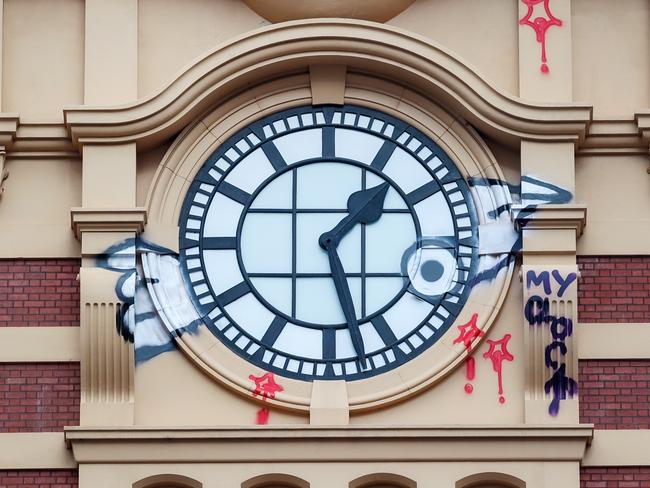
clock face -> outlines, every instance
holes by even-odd
[[[231,350],[262,369],[298,379],[362,379],[396,368],[421,353],[443,336],[461,310],[471,290],[466,285],[477,269],[477,218],[467,184],[447,155],[433,142],[411,126],[384,113],[354,106],[307,106],[276,113],[235,134],[207,159],[188,191],[180,216],[180,243],[181,265],[186,285],[209,330]]]

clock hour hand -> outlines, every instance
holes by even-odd
[[[383,210],[383,204],[390,185],[386,182],[375,187],[355,192],[350,195],[347,202],[348,215],[344,218],[331,230],[322,234],[319,239],[319,243],[322,248],[326,250],[329,241],[336,247],[344,236],[358,223],[369,224],[375,222],[381,217]]]
[[[331,242],[326,248],[328,255],[332,275],[337,293],[350,333],[353,345],[363,369],[366,368],[365,350],[363,341],[356,316],[353,301],[342,264],[335,246]]]

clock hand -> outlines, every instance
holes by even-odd
[[[355,192],[350,195],[347,202],[348,215],[343,219],[330,231],[322,234],[319,239],[319,243],[322,248],[326,250],[328,240],[333,242],[336,247],[344,236],[358,223],[370,224],[376,221],[381,217],[386,194],[389,188],[389,184],[387,182],[375,187]]]
[[[364,345],[357,320],[352,298],[343,267],[334,244],[330,242],[326,249],[328,254],[331,271],[338,297],[346,319],[354,348],[359,358],[362,368],[366,369],[366,363]]]
[[[385,197],[390,185],[387,182],[372,188],[358,191],[351,194],[347,201],[348,215],[344,218],[331,230],[322,234],[319,238],[319,245],[327,251],[331,270],[340,303],[346,319],[354,348],[360,360],[361,366],[365,369],[366,363],[364,346],[357,319],[352,298],[343,267],[336,249],[342,238],[358,223],[368,224],[377,221],[382,215]]]

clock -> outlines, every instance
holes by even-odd
[[[180,215],[180,264],[187,290],[210,333],[235,354],[263,370],[303,381],[342,379],[353,381],[380,375],[412,360],[439,340],[458,317],[471,291],[470,282],[478,267],[478,219],[467,182],[444,151],[420,131],[389,114],[356,106],[305,106],[279,112],[259,120],[229,138],[208,157],[189,187]]]

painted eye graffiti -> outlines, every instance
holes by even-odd
[[[440,298],[446,293],[460,287],[465,277],[465,273],[459,267],[463,267],[462,256],[455,256],[455,246],[452,238],[436,237],[423,237],[407,249],[403,254],[401,264],[402,273],[408,277],[409,282],[408,291],[414,295],[428,301]],[[472,248],[460,249],[471,256]]]

